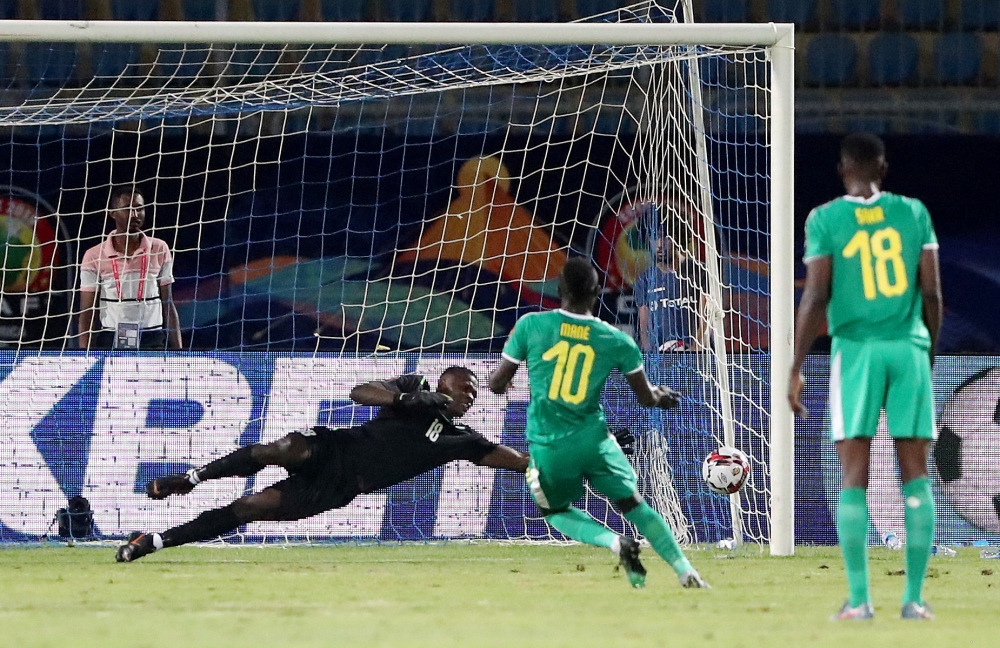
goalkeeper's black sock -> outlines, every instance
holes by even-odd
[[[197,479],[201,481],[235,476],[242,477],[248,477],[258,472],[266,466],[252,457],[254,445],[243,447],[227,455],[209,463],[196,471]]]
[[[242,523],[233,510],[232,504],[222,508],[205,511],[193,520],[168,530],[160,534],[162,539],[163,547],[172,547],[202,540],[211,539],[237,528]]]

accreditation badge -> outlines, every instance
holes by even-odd
[[[140,328],[138,323],[130,322],[120,322],[117,326],[114,345],[114,349],[119,350],[139,350],[139,334]]]

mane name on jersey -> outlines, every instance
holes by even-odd
[[[884,222],[885,218],[884,212],[881,206],[876,206],[874,207],[861,207],[855,208],[855,214],[856,220],[859,225],[869,225]]]
[[[589,340],[590,326],[570,323],[562,323],[560,329],[560,336],[585,341]]]

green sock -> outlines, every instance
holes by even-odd
[[[565,511],[550,514],[545,518],[548,523],[562,534],[572,539],[592,545],[610,549],[618,535],[600,524],[584,511],[571,506]]]
[[[643,502],[639,506],[625,514],[626,519],[633,523],[654,549],[673,569],[679,575],[691,570],[692,566],[677,543],[672,531],[661,515],[651,508],[647,503]]]
[[[837,521],[838,536],[844,559],[849,589],[849,603],[853,607],[870,602],[867,546],[869,516],[865,489],[858,487],[841,490]]]
[[[912,480],[903,486],[903,492],[905,504],[906,552],[906,585],[903,597],[903,604],[911,602],[923,604],[921,593],[929,559],[935,523],[935,506],[928,477],[921,477]]]

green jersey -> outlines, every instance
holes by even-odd
[[[930,345],[929,333],[924,321],[922,300],[918,277],[919,260],[923,249],[937,249],[937,240],[928,211],[920,200],[881,191],[868,200],[846,196],[832,201],[813,210],[806,221],[806,245],[804,261],[827,255],[832,259],[831,293],[827,313],[829,335],[856,341],[909,339],[925,347]]]
[[[643,357],[635,341],[623,332],[593,316],[575,314],[560,310],[528,314],[519,319],[503,350],[503,358],[516,363],[526,360],[529,376],[531,396],[525,435],[530,442],[545,443],[582,431],[607,430],[604,413],[600,400],[604,385],[613,369],[629,374],[643,369]]]

